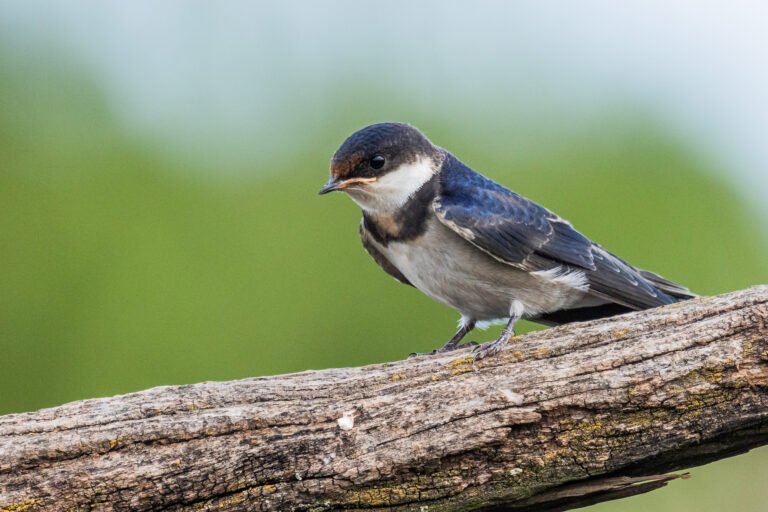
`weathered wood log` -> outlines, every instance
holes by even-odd
[[[574,324],[525,335],[495,357],[473,363],[469,350],[366,367],[305,372],[291,375],[161,388],[116,397],[81,401],[46,410],[0,417],[0,511],[142,511],[351,510],[442,511],[561,510],[656,489],[677,476],[667,473],[738,453],[768,442],[768,285],[743,291],[588,323]]]

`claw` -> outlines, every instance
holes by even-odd
[[[408,359],[421,356],[431,356],[438,355],[469,347],[470,346],[478,346],[477,342],[472,341],[459,345],[447,345],[440,348],[427,353],[418,353],[414,352],[409,354]]]
[[[497,340],[485,343],[474,348],[473,351],[475,355],[474,358],[477,361],[494,355],[501,351],[511,338],[515,336],[514,326],[520,315],[515,314],[514,307],[510,312],[514,314],[510,318],[506,326]]]
[[[507,343],[507,339],[501,337],[500,339],[475,346],[473,350],[474,356],[475,361],[477,361],[494,355],[501,351]]]
[[[409,354],[407,358],[410,359],[423,356],[428,356],[435,355],[437,351],[433,350],[432,352],[425,353],[421,353],[413,352]]]

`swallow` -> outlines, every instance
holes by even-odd
[[[514,335],[515,322],[525,319],[551,326],[594,319],[666,305],[697,296],[691,291],[650,271],[638,269],[581,234],[570,223],[544,207],[479,174],[443,148],[434,145],[420,130],[403,123],[380,123],[364,127],[347,138],[332,157],[328,182],[318,191],[322,194],[341,190],[363,209],[359,233],[365,250],[384,271],[403,284],[413,286],[431,298],[460,312],[459,330],[443,347],[432,351],[431,355],[456,350],[466,335],[475,328],[502,321],[507,323],[498,339],[474,346],[475,360],[490,356],[502,349]]]

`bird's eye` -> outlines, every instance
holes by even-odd
[[[370,160],[370,166],[374,169],[380,169],[384,166],[385,162],[385,158],[384,157],[380,155],[375,155],[377,156],[373,156]]]

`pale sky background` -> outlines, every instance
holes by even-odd
[[[498,111],[500,127],[512,111],[533,131],[548,112],[573,128],[615,111],[638,111],[651,117],[667,131],[714,162],[768,218],[765,190],[768,185],[768,64],[768,3],[759,1],[708,2],[699,0],[614,2],[603,1],[443,2],[288,1],[271,3],[236,1],[4,1],[0,1],[0,38],[20,51],[49,44],[92,73],[126,128],[148,139],[166,141],[170,151],[214,161],[221,155],[239,155],[247,159],[276,145],[286,146],[286,133],[298,143],[323,129],[323,120],[334,114],[325,99],[350,94],[363,97],[370,86],[460,127],[476,116],[486,118]]]

